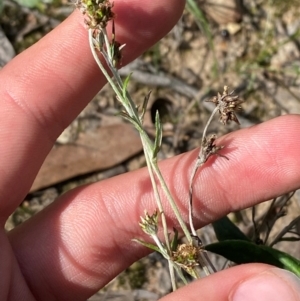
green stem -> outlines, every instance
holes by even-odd
[[[178,288],[177,287],[175,279],[174,267],[172,261],[170,260],[168,260],[169,270],[171,280],[172,288],[173,292],[174,291]]]
[[[184,233],[190,244],[192,243],[192,238],[175,202],[168,188],[158,167],[156,158],[153,158],[153,143],[143,128],[137,109],[127,90],[123,92],[123,82],[111,61],[112,60],[111,47],[105,30],[100,33],[104,35],[105,49],[101,47],[101,51],[119,87],[118,88],[102,64],[96,52],[94,45],[93,31],[90,28],[89,33],[89,41],[92,54],[100,69],[108,81],[120,101],[124,107],[126,112],[132,119],[131,120],[139,132],[141,137],[148,169],[153,189],[156,202],[161,215],[162,224],[164,231],[164,237],[166,242],[166,246],[168,254],[165,254],[170,264],[170,271],[173,289],[176,289],[174,273],[174,267],[180,277],[186,281],[178,266],[167,257],[172,255],[172,251],[170,245],[167,223],[161,200],[155,180],[155,176],[160,184],[165,195]],[[156,241],[160,249],[163,250],[164,248],[161,244]]]
[[[108,53],[106,57],[105,58],[108,65],[113,74],[114,77],[118,84],[120,89],[122,90],[123,84],[123,82],[119,74],[119,73],[115,67],[112,63],[112,50],[108,37],[105,27],[100,34],[103,34],[105,43],[106,49]],[[138,112],[134,103],[129,93],[126,90],[126,97],[131,108],[131,111],[130,113],[128,109],[127,112],[132,117],[133,117],[131,114],[132,111],[133,112],[135,117],[138,118]]]
[[[183,232],[190,244],[192,243],[192,238],[190,233],[185,223],[173,198],[170,192],[168,187],[165,182],[163,177],[158,167],[157,162],[152,160],[151,165],[152,165],[156,175],[164,192],[165,196],[166,196],[171,207],[181,227]]]
[[[101,71],[106,78],[109,83],[119,99],[123,99],[122,93],[119,90],[116,86],[112,79],[104,67],[99,58],[97,54],[94,46],[93,37],[93,30],[91,29],[89,29],[89,42],[91,51],[94,58]],[[128,111],[128,106],[125,104],[127,103],[123,103],[124,106],[126,111]]]
[[[177,218],[179,218],[179,222],[185,234],[187,234],[187,238],[190,235],[185,225],[177,207],[170,193],[158,168],[157,164],[153,164],[153,162],[148,155],[146,156],[149,165],[153,167],[155,173],[158,177],[159,181],[162,186],[165,193],[169,201],[172,203],[171,206]],[[93,56],[99,67],[102,72],[107,79],[109,83],[118,97],[121,102],[123,100],[123,96],[115,85],[113,81],[109,75],[101,62],[98,57],[93,43],[93,39],[92,30],[89,30],[89,37],[90,45],[92,52]],[[146,133],[143,129],[141,124],[138,125],[140,126],[139,130],[144,147],[145,151],[145,155],[151,153],[152,149],[152,145],[151,141]],[[131,113],[130,116],[132,116],[132,110],[134,105],[129,108],[122,102],[125,107],[127,114]],[[162,213],[163,211],[161,202],[158,202],[159,209]],[[151,179],[153,187],[155,187],[155,180]],[[130,103],[131,101],[133,105],[133,101],[129,97]],[[156,192],[155,194],[159,195],[156,187]],[[119,76],[117,72],[113,72],[113,74],[117,74]],[[147,169],[150,171],[152,169]],[[114,68],[111,69],[114,70]]]
[[[163,228],[165,241],[168,252],[171,256],[171,251],[169,239],[167,223],[166,218],[161,200],[155,180],[151,164],[150,163],[150,159],[148,155],[146,141],[145,141],[143,136],[141,134],[142,145],[143,143],[144,152],[147,164],[149,175],[151,180],[152,186],[154,193],[155,198],[160,214]]]

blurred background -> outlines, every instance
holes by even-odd
[[[129,86],[129,91],[136,102],[141,103],[148,92],[152,91],[144,123],[150,135],[154,135],[154,117],[157,109],[162,117],[164,136],[160,160],[199,147],[203,128],[214,106],[204,101],[223,91],[224,84],[244,99],[243,110],[239,114],[240,126],[232,124],[225,127],[215,119],[209,129],[209,133],[215,133],[219,136],[231,131],[250,126],[284,114],[300,113],[300,0],[210,0],[188,0],[182,17],[170,33],[140,57],[119,71],[124,77],[133,72]],[[120,107],[110,87],[106,86],[62,134],[43,165],[27,197],[15,213],[11,216],[6,225],[8,231],[42,209],[63,193],[77,186],[98,181],[145,166],[145,162],[138,136],[134,129],[117,115]],[[68,0],[0,0],[0,68],[10,61],[13,57],[35,43],[71,14],[74,8]],[[230,214],[230,219],[236,223],[242,231],[254,240],[259,239],[267,245],[276,243],[276,247],[298,258],[300,253],[300,192],[297,191],[260,205],[256,208]],[[157,254],[151,254],[130,267],[89,300],[156,300],[172,290],[165,261]],[[207,226],[198,233],[206,244],[216,240],[212,226]],[[219,269],[227,262],[213,255],[213,261]]]

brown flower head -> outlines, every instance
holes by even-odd
[[[218,105],[218,109],[220,116],[220,120],[224,125],[228,122],[233,121],[237,123],[238,124],[240,124],[235,113],[237,111],[241,109],[241,108],[240,104],[244,101],[240,99],[238,95],[233,95],[234,91],[228,93],[228,87],[224,85],[224,90],[222,96],[219,92],[217,96],[214,96],[211,100],[206,100],[209,102],[213,102],[217,107]]]
[[[190,245],[185,244],[182,244],[178,245],[177,249],[173,254],[172,258],[174,262],[182,268],[188,273],[192,276],[196,278],[195,270],[194,270],[198,265],[199,267],[199,255],[200,249],[201,248]]]
[[[207,138],[205,137],[202,142],[201,149],[202,147],[201,153],[199,157],[201,164],[205,163],[208,159],[209,157],[213,155],[217,155],[225,158],[228,160],[229,160],[227,157],[218,153],[219,151],[220,150],[224,148],[224,146],[217,146],[215,143],[216,138],[217,138],[215,134],[214,134],[212,135],[211,135]]]

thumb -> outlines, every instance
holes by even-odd
[[[300,279],[294,274],[285,270],[280,269],[276,268],[273,268],[268,270],[251,277],[243,281],[236,286],[232,291],[231,296],[229,296],[229,300],[236,301],[246,301],[250,300],[257,301],[266,301],[270,300],[274,301],[285,300],[296,301],[300,300]]]
[[[164,298],[160,301],[185,300],[228,301],[280,301],[284,300],[295,301],[300,301],[300,279],[295,275],[290,272],[269,266],[258,264],[247,264],[228,269],[209,276],[180,289]]]

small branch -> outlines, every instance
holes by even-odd
[[[293,220],[290,222],[291,223],[282,229],[282,230],[276,237],[269,245],[271,247],[272,247],[283,239],[283,236],[291,230],[296,224],[300,223],[300,215]],[[297,234],[299,235],[298,232]]]
[[[189,184],[189,223],[191,230],[193,236],[197,236],[197,234],[194,226],[193,217],[193,204],[192,200],[193,194],[193,187],[194,179],[198,169],[207,161],[208,157],[204,150],[205,150],[204,145],[206,137],[206,133],[209,126],[214,116],[218,111],[219,107],[217,106],[216,106],[207,122],[203,132],[201,141],[201,145],[196,162],[192,171],[192,172]]]

